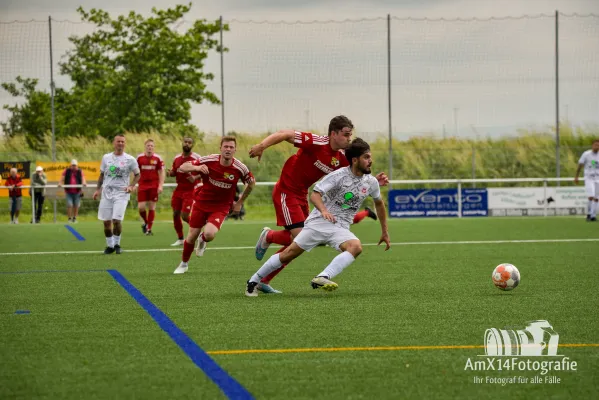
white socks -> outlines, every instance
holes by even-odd
[[[278,253],[271,256],[263,265],[250,279],[251,282],[260,282],[261,279],[267,276],[279,268],[283,265],[280,260]]]
[[[598,202],[592,201],[590,201],[589,208],[589,213],[591,216],[591,218],[595,218],[596,216],[598,204]]]
[[[121,236],[119,236],[113,235],[113,239],[115,247],[117,245],[121,246],[120,245]]]
[[[114,246],[113,238],[112,236],[110,237],[106,237],[106,243],[107,247],[113,248]]]
[[[354,257],[350,252],[345,251],[334,258],[331,262],[318,276],[325,276],[331,279],[338,275],[348,266],[355,261]]]

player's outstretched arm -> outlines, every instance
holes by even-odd
[[[252,180],[245,187],[245,188],[240,197],[233,205],[232,210],[234,214],[239,214],[243,205],[244,202],[249,196],[253,190],[255,186],[255,182],[256,181]]]
[[[126,192],[130,193],[135,191],[136,185],[137,185],[139,181],[141,176],[139,170],[134,176],[133,180],[130,185],[126,188]]]
[[[104,174],[105,173],[101,172],[97,182],[97,188],[92,197],[94,201],[95,200],[97,199],[99,195],[103,184]]]
[[[270,135],[262,141],[262,142],[251,147],[249,154],[250,158],[258,157],[259,162],[260,161],[262,154],[267,148],[282,142],[286,141],[292,144],[294,143],[295,131],[293,130],[282,130]]]
[[[579,181],[579,176],[582,169],[584,165],[579,163],[575,174],[574,182],[577,184]]]
[[[314,190],[310,195],[310,200],[314,205],[320,212],[323,218],[335,224],[336,220],[334,215],[329,212],[324,203],[322,199],[322,194],[319,192]]]
[[[384,242],[386,245],[385,251],[389,250],[390,246],[391,246],[387,223],[387,217],[385,204],[382,198],[374,200],[377,216],[380,222],[382,234],[378,244],[379,245]]]

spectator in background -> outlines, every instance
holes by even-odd
[[[23,184],[21,177],[18,174],[16,168],[11,168],[9,177],[5,183],[9,190],[10,206],[11,224],[18,224],[18,219],[20,212],[22,204],[22,191],[21,187]]]
[[[74,188],[65,188],[65,191],[67,203],[67,211],[69,222],[76,223],[76,219],[78,215],[78,211],[80,206],[80,201],[83,194],[81,186],[85,187],[87,184],[82,170],[78,168],[78,162],[74,158],[71,162],[71,166],[64,171],[60,180],[59,187],[65,185],[80,185],[80,187]]]
[[[45,187],[47,183],[47,178],[41,166],[37,166],[35,173],[32,178],[32,189],[30,189],[30,196],[33,189],[35,204],[34,202],[35,211],[32,214],[32,223],[40,223],[46,191]]]

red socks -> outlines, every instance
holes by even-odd
[[[194,244],[192,244],[188,243],[185,239],[183,247],[182,260],[184,262],[188,262],[194,250]]]
[[[281,245],[288,246],[292,243],[292,239],[291,232],[287,230],[272,230],[268,232],[268,233],[266,238],[267,242]]]
[[[147,215],[146,210],[140,210],[139,213],[144,222],[144,224],[147,224]]]
[[[179,240],[183,240],[184,238],[183,228],[183,224],[180,216],[175,216],[173,217],[174,227],[175,229]]]
[[[155,216],[155,210],[149,210],[147,220],[147,229],[149,232],[152,228]]]
[[[364,210],[357,212],[354,218],[353,222],[354,224],[358,223],[368,216],[369,214],[369,212],[365,210]]]

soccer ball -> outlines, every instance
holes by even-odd
[[[506,291],[512,290],[517,287],[520,281],[520,274],[518,269],[514,265],[506,263],[502,263],[495,268],[492,274],[492,280],[495,286],[501,290]]]

